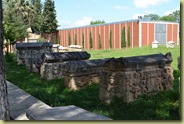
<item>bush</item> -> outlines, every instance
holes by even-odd
[[[8,62],[13,62],[14,56],[14,54],[12,53],[6,52],[5,56],[4,57],[5,61]]]
[[[39,37],[39,42],[46,42],[46,38],[45,40],[42,36],[40,39]]]

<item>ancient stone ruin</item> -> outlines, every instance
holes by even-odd
[[[66,62],[62,65],[64,78],[65,85],[74,90],[77,90],[85,87],[93,83],[99,83],[100,81],[100,73],[104,72],[103,71],[103,66],[106,61],[111,60],[108,58],[104,59],[89,60],[75,61],[70,61]]]
[[[165,90],[171,90],[172,88],[172,84],[174,79],[173,74],[173,70],[171,66],[170,65],[172,61],[172,57],[170,52],[165,55],[161,54],[155,54],[143,56],[127,57],[125,58],[123,57],[115,59],[116,58],[110,59],[111,60],[105,62],[104,67],[104,71],[101,75],[100,89],[100,93],[99,96],[101,101],[110,102],[115,96],[122,99],[127,102],[134,101],[139,95],[144,94],[149,94]]]
[[[52,51],[52,43],[48,42],[37,42],[35,43],[18,43],[16,44],[17,54],[16,52],[17,58],[17,62],[18,64],[22,64],[26,65],[27,68],[33,72],[39,72],[40,70],[40,66],[42,63],[42,58],[41,56],[45,53],[51,53]]]
[[[48,80],[56,79],[60,79],[63,78],[63,62],[68,61],[75,61],[86,60],[90,58],[90,54],[85,51],[80,51],[82,52],[68,52],[52,53],[47,53],[43,54],[42,58],[43,60],[43,64],[41,65],[40,72],[41,77]]]

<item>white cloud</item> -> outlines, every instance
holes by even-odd
[[[143,18],[144,14],[137,13],[133,15],[132,19],[138,19],[138,16],[142,16]]]
[[[169,0],[134,0],[134,3],[136,7],[141,8],[146,8],[150,6],[155,6],[159,4],[165,3],[171,1]]]
[[[170,10],[166,11],[164,14],[164,15],[168,15],[173,13],[174,11],[179,10],[181,9],[178,7],[177,8]]]
[[[146,9],[145,14],[155,14],[155,11],[153,10],[147,10]]]
[[[115,5],[114,8],[119,10],[128,9],[128,7],[127,6]]]
[[[91,18],[87,17],[83,17],[83,19],[79,20],[78,19],[75,23],[74,21],[74,25],[79,26],[89,25],[92,20]]]
[[[57,29],[71,28],[72,27],[82,26],[89,25],[92,20],[91,18],[87,17],[83,17],[83,18],[74,22],[69,21],[67,20],[63,20],[59,21],[59,26],[61,26]]]

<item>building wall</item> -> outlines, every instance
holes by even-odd
[[[160,23],[159,22],[147,21],[140,21],[140,23],[137,19],[136,21],[119,22],[107,24],[103,24],[94,26],[79,27],[66,29],[59,30],[58,33],[56,33],[50,34],[50,38],[53,43],[54,43],[54,37],[59,38],[60,38],[60,45],[67,47],[72,44],[75,44],[75,34],[77,37],[77,44],[82,46],[82,34],[84,34],[84,49],[90,49],[90,32],[92,33],[93,45],[93,49],[99,50],[99,36],[100,34],[102,48],[100,49],[110,49],[110,41],[109,43],[110,37],[110,30],[112,33],[112,49],[121,49],[121,38],[122,30],[125,26],[126,42],[126,47],[128,47],[128,29],[130,29],[130,46],[131,48],[135,47],[148,46],[152,44],[152,43],[155,39],[155,31],[154,27],[156,23]],[[162,23],[167,24],[167,33],[166,40],[169,41],[171,40],[177,43],[178,39],[178,24],[176,23],[166,23],[162,22]],[[49,35],[45,34],[41,35],[47,39],[49,39]],[[68,44],[68,38],[70,34],[71,40],[71,44]]]

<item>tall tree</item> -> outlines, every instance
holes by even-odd
[[[82,45],[84,49],[84,33],[82,33]]]
[[[56,14],[55,5],[53,0],[46,0],[44,4],[43,15],[42,13],[43,19],[41,30],[41,31],[45,33],[52,33],[56,31],[57,29],[57,25]]]
[[[77,44],[77,34],[75,34],[75,37],[74,42],[76,46]]]
[[[125,27],[123,27],[121,34],[121,48],[126,48],[126,40],[125,31]]]
[[[3,15],[2,10],[3,12],[2,7],[2,0],[0,2],[0,120],[8,120],[10,119],[9,104],[8,99],[7,86],[6,81],[5,70],[3,54],[3,24],[2,26],[3,22]]]
[[[100,34],[98,34],[98,48],[101,49],[102,47]]]
[[[92,21],[91,20],[90,25],[101,24],[105,23],[105,21],[104,20],[100,21],[102,20],[95,20],[97,21]]]
[[[94,48],[93,47],[92,34],[91,30],[90,33],[90,39],[89,37],[90,45],[90,49]]]
[[[42,5],[41,0],[32,0],[32,4],[34,8],[34,12],[35,12],[34,16],[31,22],[31,28],[33,32],[33,33],[37,33],[40,34],[41,32],[41,27],[43,19],[42,14]]]
[[[68,45],[71,45],[71,37],[69,32],[68,37]]]
[[[3,12],[4,19],[3,20],[4,37],[6,41],[6,46],[8,49],[8,45],[11,44],[11,45],[15,44],[17,40],[21,40],[25,38],[26,36],[27,38],[27,28],[30,26],[25,22],[24,17],[22,13],[16,13],[18,8],[14,7],[15,1],[13,0],[11,1],[5,0],[3,6],[4,9]],[[8,50],[7,48],[7,52],[8,54]]]
[[[109,47],[111,50],[112,46],[112,30],[110,30],[109,43],[110,44]]]
[[[128,47],[130,47],[130,25],[128,28]]]

